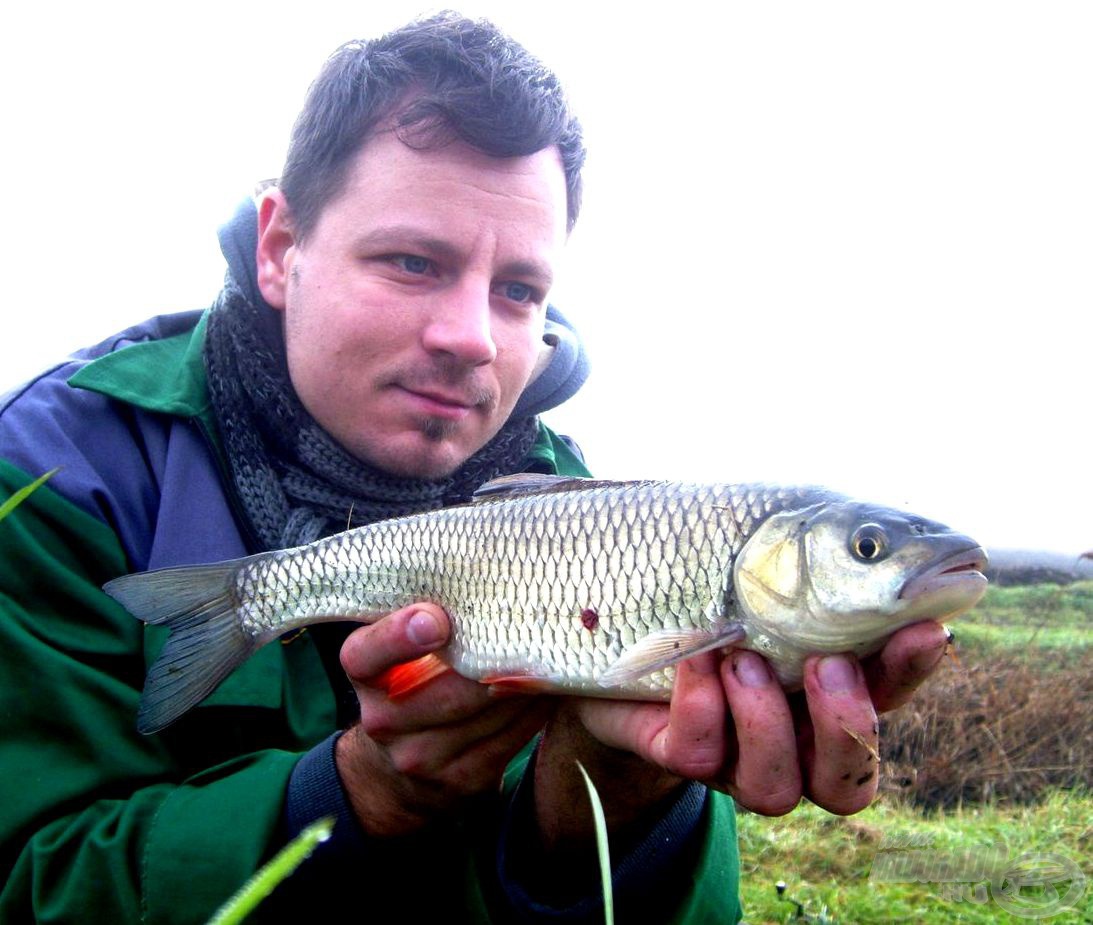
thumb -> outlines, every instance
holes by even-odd
[[[366,684],[396,665],[411,661],[440,648],[448,641],[450,626],[446,613],[438,605],[423,603],[404,608],[354,631],[343,644],[340,655],[342,667],[354,683]]]

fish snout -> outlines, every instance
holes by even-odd
[[[989,561],[986,552],[981,546],[973,545],[957,551],[936,562],[931,563],[908,578],[898,594],[899,599],[914,605],[935,605],[938,611],[936,618],[954,615],[971,607],[981,598],[987,587],[987,578],[983,575]]]

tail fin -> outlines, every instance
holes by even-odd
[[[173,568],[123,576],[104,584],[104,590],[136,617],[150,624],[165,625],[171,630],[166,644],[147,675],[137,720],[138,731],[146,735],[159,731],[210,694],[221,681],[252,654],[257,647],[255,640],[243,631],[233,592],[233,580],[238,568],[238,561],[219,564]]]

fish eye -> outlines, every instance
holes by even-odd
[[[854,556],[862,561],[877,561],[885,557],[888,551],[888,541],[887,536],[883,528],[876,524],[864,524],[855,531],[850,542],[850,549]]]

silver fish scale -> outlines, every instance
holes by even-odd
[[[654,482],[596,483],[578,490],[507,496],[370,525],[300,548],[256,557],[241,569],[236,584],[244,630],[264,640],[320,618],[354,618],[385,614],[416,601],[435,601],[451,615],[454,636],[443,656],[462,674],[472,678],[533,676],[574,692],[598,688],[594,679],[650,631],[675,629],[706,631],[735,615],[725,610],[733,561],[752,532],[773,512],[809,503],[811,490],[761,486],[717,486]],[[652,673],[617,694],[663,695],[671,690],[672,669]]]

